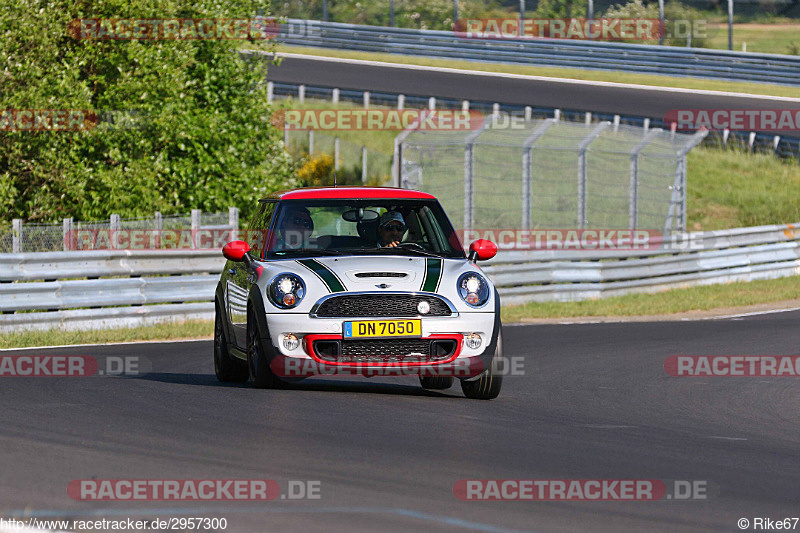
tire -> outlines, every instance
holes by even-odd
[[[278,378],[272,371],[269,364],[269,360],[264,350],[262,341],[258,326],[252,311],[248,312],[247,331],[247,366],[250,380],[256,388],[282,388],[286,384]]]
[[[502,330],[498,335],[496,349],[488,369],[482,374],[479,379],[472,381],[461,380],[461,388],[466,397],[471,399],[486,400],[490,400],[495,398],[499,395],[502,385],[502,375],[498,370],[496,362],[503,357],[502,344]]]
[[[420,383],[423,388],[429,390],[444,390],[448,389],[453,385],[454,379],[452,376],[419,376]]]
[[[239,383],[246,382],[248,378],[248,372],[247,365],[235,359],[230,355],[224,329],[224,325],[219,308],[215,306],[214,347],[214,366],[217,379],[222,382],[230,382]]]

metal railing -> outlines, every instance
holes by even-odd
[[[620,43],[550,39],[468,39],[457,36],[454,32],[369,26],[295,19],[290,19],[280,27],[279,42],[292,45],[445,58],[530,65],[565,67],[598,70],[608,70],[737,81],[763,82],[796,86],[800,84],[800,56],[735,52],[722,50],[668,47]]]
[[[36,224],[26,223],[20,219],[13,219],[11,225],[0,225],[0,253],[46,252],[80,250],[92,248],[125,248],[114,241],[115,233],[119,238],[123,233],[138,232],[140,237],[160,237],[147,246],[154,248],[179,248],[192,243],[183,243],[167,239],[167,232],[172,237],[183,230],[195,233],[202,230],[239,229],[239,209],[231,206],[226,213],[204,213],[198,209],[193,209],[190,215],[176,215],[164,216],[159,212],[155,212],[153,217],[130,219],[123,219],[117,214],[111,214],[109,219],[89,222],[75,221],[71,218],[64,218],[61,224]],[[89,243],[83,241],[84,236]]]
[[[214,291],[225,260],[218,250],[110,250],[106,251],[0,254],[0,333],[24,329],[82,329],[142,325],[174,320],[212,319]],[[571,250],[502,251],[484,269],[497,286],[504,304],[517,304],[531,301],[576,300],[637,292],[650,292],[679,287],[800,275],[800,228],[800,224],[767,226],[677,235],[653,250]],[[68,279],[78,277],[103,279]]]
[[[576,121],[583,120],[588,123],[609,121],[615,124],[638,126],[645,129],[658,128],[670,130],[672,126],[661,119],[639,116],[616,115],[612,113],[594,112],[587,110],[562,109],[474,100],[468,101],[424,95],[417,95],[368,91],[368,98],[371,105],[396,107],[401,102],[404,107],[421,109],[429,107],[432,100],[437,108],[450,109],[467,108],[489,114],[496,111],[528,117],[547,118],[558,116],[564,120]],[[736,144],[754,151],[774,154],[784,158],[800,158],[800,137],[796,136],[776,135],[772,133],[725,130],[721,132],[711,131],[702,144],[721,146],[731,144]],[[274,98],[289,97],[300,99],[311,98],[335,102],[344,101],[362,104],[366,98],[364,91],[273,82],[269,82],[270,93]]]

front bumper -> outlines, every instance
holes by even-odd
[[[344,361],[322,356],[314,351],[316,341],[322,340],[342,342],[343,322],[358,319],[344,318],[312,318],[305,314],[273,313],[265,315],[274,356],[270,364],[273,372],[282,377],[293,378],[317,375],[338,375],[389,376],[400,375],[453,376],[463,379],[480,375],[487,367],[493,356],[499,322],[494,312],[461,313],[458,317],[427,317],[422,319],[422,341],[453,341],[455,348],[453,352],[439,358],[409,357],[405,354],[392,354],[398,357],[368,358],[353,358]],[[464,344],[464,336],[477,332],[482,338],[481,346],[471,349]],[[301,340],[300,345],[294,350],[287,350],[282,341],[287,334],[293,334]],[[380,342],[382,339],[374,339],[369,342]]]

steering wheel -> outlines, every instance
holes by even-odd
[[[404,243],[400,243],[396,246],[399,248],[408,248],[413,247],[418,248],[418,249],[423,251],[427,251],[423,246],[418,243],[414,242],[402,242]]]

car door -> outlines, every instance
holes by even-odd
[[[236,346],[242,350],[246,350],[247,338],[247,301],[251,286],[256,281],[255,274],[246,263],[227,262],[226,299],[228,310],[228,316],[233,332],[233,340]],[[245,239],[251,246],[250,256],[259,261],[262,257],[265,240],[265,236],[275,209],[275,202],[267,201],[262,201],[248,224]]]

